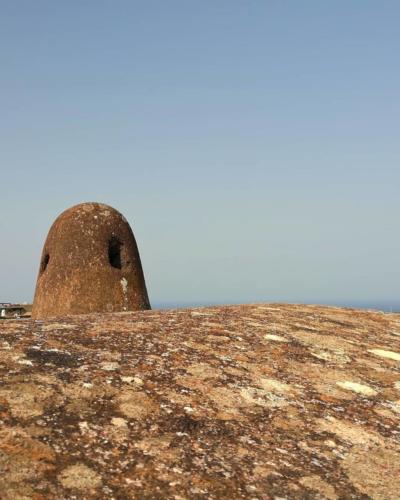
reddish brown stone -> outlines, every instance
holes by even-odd
[[[150,309],[149,301],[137,245],[131,229],[127,221],[118,211],[107,205],[96,203],[83,203],[66,210],[56,219],[49,232],[43,249],[32,312],[32,318],[42,318],[70,314],[80,314],[96,312],[106,312],[129,311]]]
[[[39,322],[25,319],[0,321],[0,500],[121,499],[265,500],[270,499],[305,500],[309,499],[400,500],[400,315],[379,312],[306,305],[256,304],[181,310],[162,310],[60,317]]]

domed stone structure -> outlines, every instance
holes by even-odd
[[[53,224],[48,234],[42,253],[32,312],[32,318],[41,318],[73,314],[143,310],[150,308],[140,257],[134,236],[130,227],[124,216],[111,207],[100,203],[83,203],[72,207],[61,214]]]

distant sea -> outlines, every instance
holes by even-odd
[[[294,303],[298,303],[323,305],[338,307],[345,307],[361,309],[374,310],[388,312],[400,313],[400,301],[396,300],[396,301],[356,302],[357,301],[330,302],[292,302]],[[224,303],[220,302],[202,302],[156,302],[152,303],[152,309],[169,309],[182,308],[209,307],[221,305],[234,304],[243,304],[243,302],[233,302],[235,303],[228,302]],[[259,303],[272,303],[272,302],[279,303],[293,303],[291,302],[278,301],[264,301]],[[254,304],[259,302],[255,301]]]

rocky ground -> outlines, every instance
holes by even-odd
[[[194,309],[63,317],[48,321],[14,320],[0,322],[0,499],[142,498],[248,498],[252,499],[315,498],[355,498],[398,499],[400,495],[400,315],[318,306],[267,304]]]

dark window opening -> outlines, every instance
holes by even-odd
[[[50,258],[49,254],[47,253],[46,253],[43,258],[41,264],[40,272],[43,273],[46,269],[48,265]]]
[[[122,255],[122,251],[123,245],[117,238],[113,237],[109,240],[108,251],[108,256],[110,265],[115,268],[120,269],[124,266],[124,260]]]

